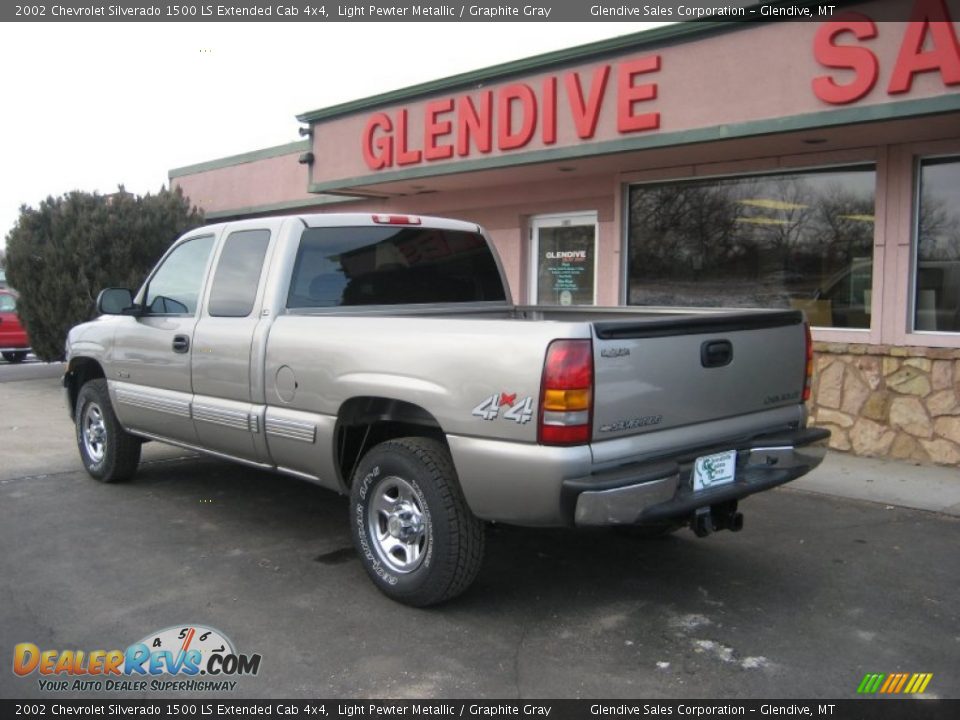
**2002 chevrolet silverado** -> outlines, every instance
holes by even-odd
[[[628,526],[647,533],[669,532],[687,524],[699,535],[743,526],[737,500],[799,477],[820,464],[826,431],[806,428],[812,357],[810,334],[800,312],[513,306],[497,256],[483,230],[474,224],[437,218],[390,215],[328,214],[255,219],[197,228],[175,242],[135,296],[128,289],[108,288],[98,296],[99,318],[70,330],[64,381],[82,460],[90,476],[105,482],[126,480],[136,472],[143,440],[158,440],[306,479],[350,496],[350,524],[359,556],[373,582],[390,597],[410,605],[426,606],[451,598],[469,587],[482,562],[485,520],[528,526]]]

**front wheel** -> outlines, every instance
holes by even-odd
[[[103,482],[117,482],[129,479],[135,472],[139,463],[141,450],[141,441],[122,428],[112,408],[106,380],[97,378],[86,383],[79,391],[76,404],[75,421],[77,444],[85,468],[92,477]]]
[[[461,492],[449,452],[441,443],[426,438],[403,438],[382,443],[373,448],[360,462],[355,473],[351,490],[350,518],[354,542],[365,569],[379,589],[394,600],[413,606],[422,607],[439,603],[459,595],[472,583],[481,566],[484,546],[484,527],[471,512]]]
[[[3,359],[14,364],[23,362],[27,355],[27,351],[4,351],[2,354]]]

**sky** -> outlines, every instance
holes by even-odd
[[[115,23],[5,23],[0,26],[0,89],[4,110],[0,124],[0,243],[3,247],[23,204],[36,207],[43,199],[75,190],[110,193],[120,185],[135,193],[157,192],[166,182],[169,169],[298,140],[296,114],[503,62],[643,30],[663,23],[341,23]]]

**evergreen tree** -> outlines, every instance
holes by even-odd
[[[191,205],[180,189],[170,190],[163,188],[156,195],[134,196],[121,186],[116,194],[104,195],[74,191],[57,198],[49,197],[36,208],[22,206],[18,220],[7,236],[6,263],[7,283],[19,291],[18,314],[29,335],[34,354],[46,361],[62,359],[67,332],[72,326],[96,316],[95,300],[101,289],[112,286],[136,289],[174,239],[203,222],[202,212]]]

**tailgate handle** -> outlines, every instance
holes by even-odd
[[[732,342],[725,340],[714,340],[704,342],[701,346],[701,365],[706,368],[721,367],[729,365],[733,358],[733,351]]]

